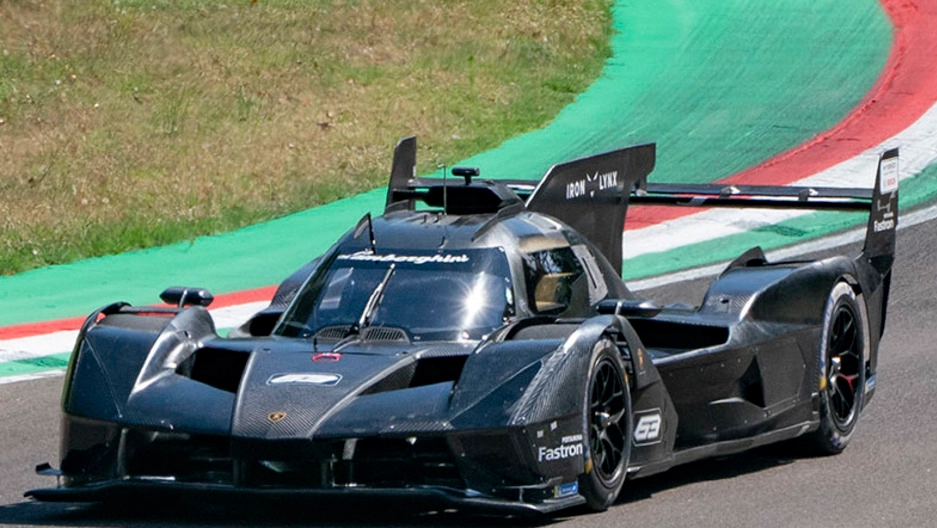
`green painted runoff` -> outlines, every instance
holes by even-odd
[[[841,120],[873,85],[888,56],[892,26],[876,0],[790,0],[783,2],[720,0],[634,2],[617,0],[614,5],[613,55],[598,80],[544,128],[512,139],[498,148],[459,163],[480,166],[484,177],[537,178],[553,163],[638,142],[657,141],[659,157],[654,181],[711,181],[737,172],[798,144]],[[82,315],[107,302],[122,300],[138,304],[156,302],[158,293],[167,285],[201,286],[222,293],[272,285],[324,250],[367,211],[381,212],[385,190],[378,190],[234,232],[153,249],[34,270],[11,277],[0,277],[0,326]]]

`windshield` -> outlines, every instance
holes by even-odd
[[[411,340],[458,339],[479,339],[504,323],[513,312],[513,291],[506,259],[501,249],[464,250],[456,253],[421,253],[417,252],[378,254],[363,252],[338,255],[327,268],[321,270],[308,282],[276,331],[280,335],[295,337],[339,338],[361,332],[365,327],[392,327],[405,331]]]

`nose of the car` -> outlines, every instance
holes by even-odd
[[[236,436],[273,439],[300,438],[309,437],[321,419],[344,400],[360,392],[385,372],[394,370],[394,364],[413,360],[404,354],[387,355],[345,351],[290,352],[261,350],[253,354],[245,370],[238,393],[237,403],[232,422],[232,433]]]

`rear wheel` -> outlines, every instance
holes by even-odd
[[[849,284],[841,282],[834,287],[827,303],[820,352],[819,403],[820,427],[807,438],[820,454],[837,454],[847,447],[859,418],[863,402],[866,377],[865,366],[869,344],[867,315]]]
[[[585,497],[588,507],[594,511],[603,511],[613,503],[622,489],[630,456],[632,430],[631,399],[619,350],[611,340],[605,339],[595,345],[589,372],[589,380],[584,399],[584,436],[588,444],[588,455],[585,466],[585,472],[580,478],[580,493]]]

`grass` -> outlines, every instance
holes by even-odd
[[[541,126],[595,79],[609,53],[610,12],[608,0],[569,2],[554,0],[235,0],[225,2],[190,0],[0,0],[0,274],[183,240],[263,221],[386,184],[393,146],[400,136],[419,135],[421,173],[495,146],[512,136]]]

